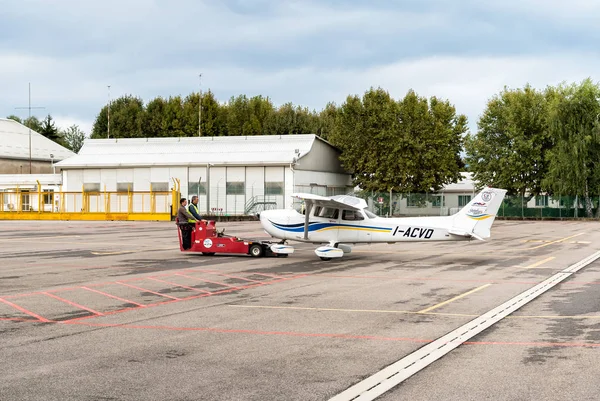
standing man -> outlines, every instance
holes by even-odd
[[[190,224],[195,224],[196,220],[194,218],[186,209],[187,202],[186,198],[181,198],[177,216],[178,220],[178,224],[181,230],[182,234],[182,245],[184,250],[191,248],[191,234],[192,228]]]
[[[191,202],[189,206],[189,211],[194,218],[198,221],[199,221],[203,220],[199,213],[198,206],[198,196],[194,195],[191,199]]]

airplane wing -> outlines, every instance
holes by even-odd
[[[351,209],[356,210],[361,210],[368,206],[365,200],[363,199],[347,195],[338,195],[330,197],[324,197],[316,194],[300,193],[295,193],[291,195],[296,198],[304,200],[308,204],[327,207]]]
[[[368,206],[365,200],[363,199],[347,195],[339,195],[331,197],[324,197],[316,194],[300,193],[295,193],[291,195],[296,198],[304,200],[306,204],[304,231],[304,239],[308,239],[308,229],[309,215],[313,205],[325,207],[359,210],[363,209]]]

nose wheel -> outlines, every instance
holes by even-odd
[[[254,257],[259,257],[263,256],[264,252],[262,245],[258,244],[253,244],[250,248],[249,250],[249,254]]]

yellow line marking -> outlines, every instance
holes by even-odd
[[[300,310],[323,311],[348,312],[356,312],[379,313],[384,313],[407,314],[419,314],[419,312],[415,312],[398,310],[375,310],[353,309],[324,308],[308,307],[298,307],[276,306],[247,305],[228,305],[232,307],[247,308],[274,309],[283,309]]]
[[[424,309],[418,312],[421,313],[425,313],[438,308],[445,305],[457,300],[474,293],[483,289],[491,285],[491,283],[487,284],[483,285],[467,292],[450,299],[425,309]]]
[[[535,268],[551,260],[556,259],[554,258],[556,257],[552,256],[534,263],[530,265],[522,267],[520,268],[526,269],[531,268]]]
[[[548,243],[552,241],[548,240],[540,240],[531,239],[527,240],[523,240],[520,242],[527,243]],[[591,244],[591,241],[570,241],[566,243],[573,244]]]
[[[421,312],[397,310],[374,310],[352,309],[306,307],[305,307],[254,305],[227,305],[231,307],[243,308],[266,309],[302,310],[317,311],[349,312],[352,313],[379,313],[398,314],[421,315],[428,315],[444,317],[477,317],[481,314],[466,314],[454,313],[432,312]],[[535,318],[540,319],[600,319],[600,315],[567,315],[563,316],[555,315],[513,315],[505,317],[508,319],[512,318],[517,319]]]
[[[60,235],[58,236],[52,236],[34,237],[30,237],[10,238],[6,238],[0,239],[0,242],[9,241],[19,241],[28,240],[49,239],[70,238],[78,238],[82,236],[76,235]]]
[[[580,233],[574,235],[557,240],[548,242],[549,243],[544,243],[544,244],[529,248],[526,248],[526,250],[532,250],[537,249],[548,246],[554,244],[566,241],[567,240],[584,234],[585,233]]]
[[[141,251],[124,251],[106,252],[98,252],[92,251],[89,253],[96,255],[116,255],[130,253],[134,253],[139,252]]]

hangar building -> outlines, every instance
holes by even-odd
[[[239,215],[252,213],[271,208],[291,208],[292,192],[310,192],[326,196],[347,193],[353,191],[351,174],[343,169],[339,160],[340,150],[316,135],[195,137],[99,139],[87,139],[78,154],[57,164],[63,171],[63,191],[108,192],[124,192],[167,191],[172,188],[174,179],[180,180],[182,196],[189,198],[193,195],[199,195],[199,212],[207,214]]]
[[[0,118],[0,174],[49,174],[53,172],[53,163],[63,160],[76,154],[75,153],[38,133],[32,130],[20,123],[11,119],[6,119]],[[30,152],[29,141],[31,131],[31,172],[30,169]]]

